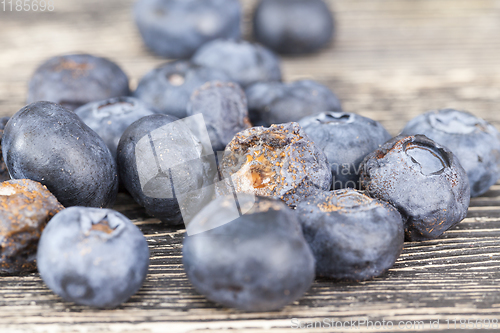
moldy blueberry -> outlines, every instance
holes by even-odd
[[[401,214],[405,223],[405,236],[408,241],[419,241],[437,238],[466,217],[470,199],[470,189],[467,174],[460,164],[457,157],[446,148],[422,135],[407,136],[399,136],[388,141],[378,149],[366,156],[361,167],[361,181],[362,187],[369,196],[388,202],[397,208]]]
[[[43,232],[38,246],[37,261],[38,269],[42,279],[52,291],[66,300],[78,304],[104,308],[113,308],[124,302],[139,290],[142,285],[147,273],[149,264],[149,251],[146,239],[138,228],[125,216],[113,210],[81,207],[72,207],[62,211],[54,216]]]
[[[402,131],[402,135],[407,135],[422,134],[437,142],[446,146],[457,156],[461,164],[467,173],[469,179],[471,196],[476,197],[486,192],[500,177],[500,134],[494,126],[484,120],[473,115],[467,112],[450,109],[442,109],[444,110],[431,111],[416,117],[410,121]]]
[[[230,38],[239,39],[241,35],[240,25],[241,21],[241,6],[238,0],[139,0],[134,7],[134,18],[141,35],[146,45],[156,54],[169,58],[188,58],[202,45],[211,40],[219,38]]]
[[[298,122],[304,130],[315,143],[318,147],[322,149],[326,155],[332,171],[333,179],[333,189],[339,189],[348,187],[360,189],[359,178],[360,172],[359,167],[364,157],[373,151],[391,138],[391,135],[385,130],[381,124],[371,119],[350,113],[338,112],[324,112],[317,115],[303,118]]]
[[[325,277],[358,281],[370,279],[380,275],[392,266],[402,251],[404,240],[404,231],[402,217],[395,208],[384,202],[370,198],[362,193],[351,189],[344,189],[331,192],[319,192],[297,206],[297,212],[305,238],[308,242],[316,259],[316,275]]]
[[[12,116],[5,127],[2,142],[2,151],[9,173],[13,179],[30,179],[40,182],[50,190],[64,206],[77,206],[108,207],[113,205],[118,191],[118,177],[116,163],[104,141],[92,130],[73,112],[57,104],[49,102],[35,102],[23,108]]]
[[[253,30],[256,40],[279,53],[288,54],[303,54],[313,52],[323,47],[331,40],[334,29],[334,21],[327,4],[322,0],[263,0],[258,5],[254,13],[253,20]]]
[[[277,310],[298,299],[309,289],[314,279],[314,257],[303,235],[295,213],[280,201],[244,194],[238,194],[238,206],[242,214],[230,222],[203,232],[192,235],[189,230],[204,229],[208,225],[219,225],[222,220],[239,213],[233,195],[218,198],[203,209],[188,226],[188,232],[183,245],[183,260],[184,268],[189,279],[198,292],[205,295],[208,299],[228,307],[233,307],[246,311],[268,311]]]
[[[72,110],[90,102],[104,100],[112,97],[125,96],[130,94],[128,77],[117,64],[107,59],[86,54],[73,54],[53,57],[37,68],[30,81],[27,100],[27,104],[39,101],[49,101],[57,103]]]

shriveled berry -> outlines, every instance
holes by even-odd
[[[47,223],[53,216],[64,208],[57,200],[47,189],[46,187],[37,182],[27,179],[20,179],[16,180],[11,180],[0,183],[0,274],[12,274],[27,273],[36,269],[36,260],[37,247],[41,234]]]
[[[269,196],[282,199],[289,207],[294,207],[309,194],[318,189],[330,190],[332,177],[329,164],[323,151],[315,145],[309,137],[297,123],[287,123],[278,125],[273,125],[269,128],[259,127],[254,127],[238,133],[225,149],[223,158],[220,164],[220,171],[224,179],[231,180],[236,192],[246,192],[261,196]]]
[[[404,237],[404,230],[402,218],[398,211],[389,204],[369,197],[361,192],[350,189],[344,189],[331,192],[319,192],[297,206],[298,217],[305,237],[314,253],[316,261],[316,275],[325,277],[358,281],[365,280],[381,275],[393,265],[403,249]]]

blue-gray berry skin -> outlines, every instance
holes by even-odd
[[[202,113],[211,142],[214,151],[223,151],[227,145],[238,132],[251,127],[248,117],[248,113],[247,102],[245,94],[238,84],[231,82],[226,82],[212,81],[197,89],[192,95],[187,108],[187,116]]]
[[[129,126],[135,121],[145,116],[157,113],[138,99],[131,97],[118,97],[102,101],[89,103],[75,110],[75,113],[93,130],[102,138],[110,150],[114,158],[116,158],[116,151],[121,136],[128,126]]]
[[[73,112],[57,104],[49,102],[35,102],[23,108],[12,116],[5,127],[2,142],[2,150],[4,159],[10,175],[14,179],[29,179],[37,181],[46,186],[65,207],[72,206],[111,207],[116,199],[118,187],[118,176],[116,162],[103,140],[92,130]]]
[[[0,181],[3,181],[10,180],[10,176],[9,174],[2,155],[0,155]],[[3,135],[3,133],[5,126],[10,118],[11,117],[4,117],[0,118],[0,151],[1,149],[1,142]]]
[[[232,307],[247,311],[268,311],[277,310],[298,299],[309,289],[314,279],[314,257],[302,234],[295,212],[279,201],[268,198],[256,197],[248,195],[238,195],[238,202],[244,214],[230,222],[216,228],[197,234],[186,236],[183,246],[183,263],[187,276],[197,291],[204,295],[210,300],[228,307]],[[203,209],[188,226],[188,230],[212,224],[217,224],[232,214],[230,207],[234,206],[234,195],[218,198]]]
[[[136,90],[134,96],[161,113],[171,115],[178,118],[184,118],[187,114],[187,105],[192,93],[203,84],[210,81],[231,81],[228,75],[220,70],[197,65],[185,60],[179,60],[173,62],[167,63],[156,68],[147,73],[140,81]]]
[[[420,115],[413,119],[406,125],[401,134],[406,135],[422,134],[450,149],[458,158],[461,164],[467,173],[469,179],[471,196],[476,197],[486,192],[500,177],[500,134],[496,128],[486,121],[467,112],[450,109],[442,109],[444,110],[431,111],[424,114]]]
[[[148,48],[158,55],[169,58],[188,58],[201,46],[207,42],[219,38],[230,38],[239,39],[241,35],[241,6],[238,0],[138,0],[134,6],[133,10],[135,21],[144,42]]]
[[[248,103],[250,119],[253,124],[266,126],[288,122],[297,121],[307,116],[312,116],[325,111],[341,111],[341,105],[339,99],[329,88],[324,85],[312,80],[301,80],[290,83],[270,82],[259,82],[247,88],[246,92]]]
[[[410,241],[419,241],[437,238],[466,217],[470,199],[470,189],[467,175],[456,156],[444,146],[437,143],[422,135],[407,136],[400,136],[393,138],[376,150],[365,157],[361,167],[361,179],[362,188],[371,197],[388,202],[398,209],[402,216],[405,223],[405,238]]]
[[[27,100],[27,104],[39,101],[49,101],[57,103],[72,110],[90,102],[103,100],[114,97],[125,96],[130,94],[128,77],[118,65],[108,59],[86,54],[72,54],[70,55],[57,56],[49,59],[39,67],[38,67],[30,80]]]
[[[353,188],[360,189],[360,184],[359,180],[360,172],[360,165],[364,157],[379,147],[391,138],[391,135],[385,130],[381,124],[373,120],[352,113],[336,112],[324,112],[319,114],[301,119],[298,123],[315,143],[318,147],[322,149],[326,155],[332,171],[333,181],[332,189],[339,189],[348,187]]]
[[[326,3],[322,0],[263,0],[258,5],[253,15],[253,32],[257,41],[265,45],[276,52],[284,54],[304,54],[313,52],[327,45],[332,38],[334,31],[334,19]]]
[[[37,264],[40,275],[47,286],[55,293],[65,300],[79,304],[102,308],[112,308],[117,307],[138,291],[143,283],[147,274],[149,263],[149,251],[146,239],[139,229],[125,216],[113,210],[81,207],[71,207],[60,212],[52,218],[43,232],[38,245]]]
[[[258,44],[242,41],[219,39],[205,44],[193,54],[192,61],[197,64],[221,70],[227,73],[232,81],[236,82],[244,88],[254,83],[258,82],[281,81],[282,77],[280,65],[280,59],[270,50]]]
[[[381,275],[393,265],[403,249],[404,237],[404,230],[402,218],[398,211],[386,202],[370,198],[361,192],[351,189],[344,189],[331,192],[319,192],[299,204],[296,210],[304,235],[310,246],[316,259],[316,275],[324,277],[360,281],[369,279]]]

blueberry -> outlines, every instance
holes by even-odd
[[[313,52],[325,46],[331,40],[334,30],[334,19],[325,1],[321,0],[263,0],[258,5],[253,16],[253,30],[256,40],[279,53],[288,54],[304,54]]]
[[[156,113],[139,100],[131,97],[118,97],[102,101],[89,103],[75,110],[75,113],[93,130],[102,138],[110,150],[114,158],[116,158],[116,151],[121,136],[128,126],[137,120],[145,116],[151,115]]]
[[[57,200],[47,189],[46,187],[37,182],[26,179],[20,180],[11,180],[0,183],[0,275],[5,274],[14,274],[27,273],[36,269],[36,265],[35,261],[38,241],[47,222],[58,212],[64,208]]]
[[[4,155],[0,154],[0,182],[6,181],[11,179],[4,161],[3,156]],[[1,145],[4,129],[6,124],[10,118],[11,117],[3,117],[1,118],[0,119],[0,148],[1,150]]]
[[[193,55],[192,61],[197,64],[221,70],[225,72],[229,75],[231,81],[235,81],[243,87],[247,87],[251,84],[262,81],[281,81],[281,77],[280,60],[275,54],[263,46],[245,41],[239,41],[219,39],[205,44]]]
[[[238,84],[230,82],[224,82],[212,81],[202,86],[194,92],[187,107],[187,113],[189,116],[200,113],[203,115],[213,149],[218,151],[223,150],[226,146],[238,132],[251,127],[248,117],[247,103],[245,94]]]
[[[189,279],[198,292],[205,295],[208,299],[228,307],[233,307],[246,311],[264,311],[277,310],[298,299],[309,289],[314,279],[314,257],[304,238],[295,213],[282,203],[276,200],[248,195],[238,195],[238,203],[243,215],[239,216],[233,195],[226,197],[221,197],[206,206],[193,220],[188,226],[188,232],[211,225],[219,225],[221,220],[236,219],[223,225],[201,233],[186,236],[183,246],[183,260],[184,268]]]
[[[146,45],[156,54],[169,58],[188,58],[202,45],[211,40],[224,37],[239,39],[241,35],[240,25],[241,21],[241,6],[238,0],[141,0],[136,2],[134,9],[135,22]]]
[[[213,184],[217,170],[213,153],[203,145],[200,139],[187,123],[174,117],[162,114],[156,114],[139,119],[127,128],[120,140],[117,152],[117,159],[120,178],[126,188],[137,203],[145,208],[147,213],[169,224],[176,225],[182,224],[183,220],[181,208],[189,209],[193,201],[200,201],[200,209],[205,200],[210,201],[212,194],[203,193],[203,188]],[[180,200],[184,207],[179,207]],[[208,147],[211,141],[207,138]]]
[[[248,102],[250,118],[252,123],[266,126],[288,122],[297,121],[306,116],[311,116],[323,111],[341,111],[340,101],[332,91],[327,87],[317,82],[310,80],[301,80],[286,84],[277,82],[267,83],[257,83],[249,87],[246,91]]]
[[[331,170],[325,155],[311,140],[297,123],[288,123],[279,125],[273,125],[269,128],[255,127],[245,130],[237,134],[225,149],[224,154],[219,166],[222,178],[231,181],[236,192],[246,192],[261,196],[268,196],[282,199],[289,207],[294,207],[307,196],[318,189],[329,190],[331,186]],[[219,193],[225,193],[223,187]]]
[[[381,124],[371,119],[350,113],[338,112],[325,112],[317,115],[306,117],[302,119],[298,122],[304,130],[315,143],[318,147],[322,149],[326,155],[332,171],[333,179],[333,189],[339,189],[349,187],[359,189],[360,165],[365,156],[379,147],[392,137]]]
[[[397,208],[401,214],[405,223],[405,236],[408,241],[419,241],[437,238],[466,217],[470,199],[470,190],[466,172],[460,164],[459,159],[445,147],[422,135],[407,136],[398,136],[387,142],[378,149],[366,156],[361,167],[361,183],[363,188],[369,196],[388,202]]]
[[[444,110],[431,111],[416,117],[410,121],[402,131],[402,135],[422,134],[450,149],[458,158],[461,164],[467,173],[469,179],[471,196],[476,197],[486,192],[500,177],[500,134],[494,126],[484,120],[464,111],[459,111],[452,109],[442,109]]]
[[[190,61],[180,60],[165,64],[150,71],[141,80],[133,95],[161,113],[172,115],[178,118],[186,117],[186,110],[191,94],[199,87],[207,82],[216,80],[223,81],[230,81],[228,75],[219,70],[193,64]]]
[[[30,81],[27,99],[27,104],[39,101],[51,101],[73,110],[87,103],[130,94],[128,77],[117,64],[107,59],[86,54],[70,54],[72,55],[57,56],[51,58],[37,68]]]
[[[297,206],[297,213],[304,235],[314,254],[316,261],[316,275],[325,277],[358,281],[370,279],[382,274],[393,265],[403,249],[404,237],[403,221],[398,211],[387,203],[370,198],[361,192],[351,189],[343,189],[331,192],[320,192]]]
[[[104,141],[81,120],[74,112],[54,103],[48,102],[35,102],[21,109],[10,119],[5,127],[2,142],[2,150],[6,165],[10,174],[13,179],[30,179],[40,182],[50,190],[64,206],[77,206],[110,207],[114,202],[117,194],[118,182],[116,163]]]
[[[65,300],[78,304],[104,308],[113,308],[124,302],[139,290],[147,274],[149,263],[149,251],[147,241],[139,229],[125,216],[113,210],[81,207],[71,207],[60,212],[53,217],[43,232],[38,246],[37,263],[39,272],[43,280],[50,289]]]

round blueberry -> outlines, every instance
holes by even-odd
[[[298,122],[304,130],[319,148],[323,150],[327,158],[330,165],[333,177],[333,189],[339,189],[348,187],[360,189],[359,177],[360,173],[360,165],[365,156],[381,146],[384,143],[391,138],[391,135],[385,130],[381,124],[373,120],[352,113],[336,112],[326,112],[303,118]]]
[[[149,251],[147,241],[139,229],[125,216],[113,210],[81,207],[71,207],[60,212],[53,217],[43,232],[38,246],[37,263],[39,272],[43,280],[50,289],[65,300],[78,304],[104,308],[111,308],[116,307],[125,301],[139,290],[143,283],[147,274],[149,263]]]
[[[253,16],[253,30],[256,40],[279,53],[288,54],[304,54],[313,52],[327,45],[333,36],[334,28],[334,22],[333,17],[325,1],[321,0],[262,0],[257,6]]]
[[[73,54],[69,55],[57,56],[51,58],[37,68],[30,81],[27,99],[27,104],[39,101],[49,101],[57,103],[72,110],[90,102],[103,100],[114,97],[125,96],[130,94],[128,77],[117,64],[107,59],[86,54]]]
[[[49,102],[37,102],[26,106],[12,116],[5,127],[2,140],[2,150],[4,159],[10,175],[14,179],[31,179],[39,182],[46,186],[64,206],[77,206],[108,207],[112,206],[116,198],[118,187],[118,176],[116,162],[103,140],[92,130],[73,112],[57,104]]]
[[[264,81],[281,81],[281,77],[280,60],[275,54],[263,46],[245,41],[241,41],[218,39],[205,44],[193,54],[192,61],[197,64],[221,70],[227,73],[232,81],[236,82],[244,88],[254,83]]]
[[[314,197],[310,197],[297,206],[297,211],[304,235],[314,254],[316,261],[316,275],[325,277],[358,281],[365,280],[381,275],[393,265],[403,249],[404,237],[403,221],[398,211],[387,203],[371,198],[360,192],[350,189],[343,189],[331,192],[318,192]]]
[[[238,0],[138,0],[133,9],[135,21],[145,44],[156,54],[169,58],[188,58],[202,45],[211,40],[219,38],[230,38],[239,39],[241,35],[240,25],[241,21],[241,6]]]
[[[361,167],[361,181],[362,187],[369,196],[388,202],[397,208],[401,214],[405,223],[405,236],[408,241],[419,241],[437,238],[466,217],[470,199],[470,190],[467,175],[457,158],[445,147],[422,135],[407,136],[399,136],[388,141],[378,149],[366,156]]]
[[[230,82],[224,82],[212,81],[202,86],[194,92],[187,107],[187,112],[188,116],[201,113],[204,119],[213,149],[217,151],[224,150],[225,146],[231,141],[235,134],[247,128],[251,127],[248,117],[247,103],[245,94],[238,84]]]
[[[280,201],[267,198],[238,194],[239,215],[234,196],[221,197],[206,206],[192,221],[187,227],[188,232],[183,245],[183,260],[184,268],[189,279],[198,292],[205,295],[208,299],[228,307],[233,307],[246,311],[266,311],[277,310],[298,299],[309,289],[314,279],[314,257],[304,238],[296,214]],[[198,229],[204,229],[204,232],[190,234]],[[221,226],[221,219],[227,222]]]
[[[458,158],[461,164],[467,173],[469,179],[471,196],[476,197],[486,192],[500,177],[500,134],[496,128],[486,121],[467,112],[450,109],[442,109],[444,110],[431,111],[416,117],[410,121],[402,131],[402,135],[407,135],[422,134],[450,149]]]
[[[340,102],[336,95],[327,87],[315,81],[309,80],[301,80],[290,83],[270,82],[260,82],[253,85],[246,89],[248,102],[250,119],[253,124],[268,126],[288,122],[297,121],[307,116],[311,116],[323,111],[341,111],[341,107]]]
[[[145,116],[151,115],[156,113],[139,100],[131,97],[118,97],[102,101],[89,103],[75,110],[75,113],[93,130],[102,138],[110,150],[114,158],[116,158],[116,151],[121,136],[128,126],[137,120]]]
[[[0,182],[8,180],[10,180],[10,176],[4,161],[3,156],[4,155],[0,154]],[[11,117],[3,117],[1,118],[0,119],[0,151],[1,149],[1,144],[4,130],[5,126],[10,118]]]
[[[230,81],[228,75],[219,70],[196,65],[188,61],[180,60],[162,65],[148,72],[140,81],[134,95],[137,98],[141,100],[159,112],[181,118],[187,117],[187,105],[192,94],[199,87],[207,82],[216,80],[221,81]]]

